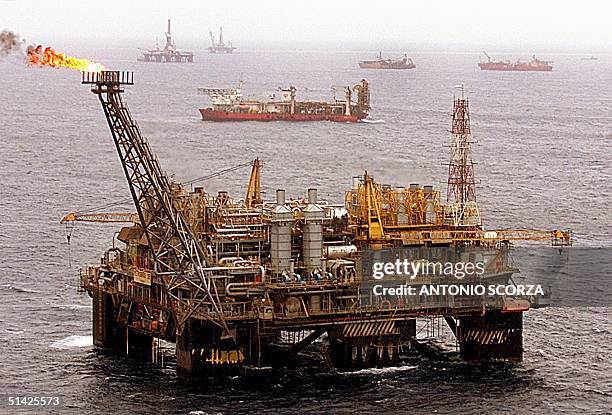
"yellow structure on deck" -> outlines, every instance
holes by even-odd
[[[479,226],[456,226],[455,221],[455,205],[445,205],[440,202],[440,192],[429,186],[420,187],[414,184],[407,188],[394,188],[376,183],[366,171],[363,176],[356,178],[354,188],[345,193],[345,206],[350,216],[349,221],[354,231],[356,240],[363,244],[375,246],[421,245],[462,244],[489,245],[505,241],[537,241],[550,240],[553,246],[566,246],[571,245],[570,231],[552,230],[515,229],[486,230]]]

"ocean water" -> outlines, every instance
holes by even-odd
[[[581,61],[578,55],[542,55],[555,62],[552,73],[484,73],[477,68],[478,54],[438,53],[412,54],[418,69],[410,71],[360,71],[355,62],[372,54],[368,52],[276,51],[241,51],[233,56],[198,54],[196,64],[148,64],[136,62],[137,51],[124,49],[85,49],[74,52],[103,62],[109,69],[134,70],[136,85],[126,91],[126,100],[163,167],[180,180],[189,180],[261,157],[265,163],[261,185],[270,198],[275,188],[285,188],[290,196],[304,195],[308,187],[317,187],[321,198],[340,203],[352,177],[367,170],[377,181],[394,185],[431,184],[444,191],[453,93],[461,93],[455,86],[463,83],[470,101],[478,198],[485,226],[492,228],[572,228],[577,247],[610,247],[612,240],[612,56],[602,54],[599,61]],[[91,346],[91,300],[77,291],[77,267],[98,262],[103,250],[111,245],[116,225],[81,224],[72,230],[70,246],[60,219],[67,211],[89,211],[113,204],[108,210],[132,210],[128,191],[99,102],[80,81],[79,73],[58,69],[26,69],[15,56],[0,63],[0,179],[0,389],[3,394],[62,395],[65,403],[55,413],[372,413],[612,413],[612,313],[605,307],[535,309],[525,315],[525,361],[517,366],[418,362],[397,368],[334,373],[309,355],[292,367],[241,377],[206,379],[191,383],[176,377],[171,357],[162,368],[108,355]],[[200,120],[197,108],[207,103],[207,97],[196,95],[197,86],[233,86],[242,78],[246,95],[264,99],[282,86],[296,85],[300,99],[331,98],[331,85],[352,85],[365,77],[371,83],[373,123],[207,123]],[[246,189],[248,168],[203,183],[208,192],[224,190],[241,197]]]

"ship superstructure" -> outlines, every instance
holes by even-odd
[[[513,63],[509,61],[493,61],[489,55],[485,51],[484,53],[487,58],[487,61],[478,63],[480,70],[499,71],[553,71],[552,62],[538,59],[533,54],[531,62],[522,62],[519,60]]]
[[[167,20],[167,31],[165,34],[165,45],[161,49],[157,43],[155,49],[146,50],[142,50],[142,56],[138,58],[138,61],[145,62],[170,63],[173,62],[177,63],[184,62],[190,63],[194,61],[194,56],[193,52],[190,52],[177,50],[175,42],[172,38],[171,25],[170,19]]]
[[[279,89],[280,97],[274,97],[266,101],[261,101],[245,99],[242,93],[242,82],[235,88],[197,88],[200,94],[209,95],[211,102],[211,107],[199,109],[203,120],[214,121],[321,121],[356,122],[368,116],[370,108],[370,94],[368,82],[364,79],[353,87],[347,86],[336,86],[332,88],[333,98],[332,102],[318,101],[297,101],[296,96],[297,89],[293,86]],[[338,98],[336,94],[340,90],[344,97]],[[356,93],[356,100],[352,100]]]
[[[376,60],[365,60],[359,62],[359,67],[363,69],[412,69],[416,68],[416,66],[410,57],[409,59],[406,53],[402,57],[397,59],[383,58],[381,50]]]

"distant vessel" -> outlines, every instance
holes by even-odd
[[[209,95],[213,107],[199,109],[203,120],[214,121],[321,121],[356,122],[367,117],[370,109],[370,98],[368,82],[363,78],[360,83],[352,87],[333,87],[334,95],[332,102],[316,101],[296,101],[296,88],[292,86],[287,88],[280,89],[281,96],[278,100],[274,96],[269,100],[264,102],[244,99],[242,92],[242,80],[237,88],[198,88],[199,93]],[[344,99],[336,99],[336,92],[340,88],[344,93]],[[357,94],[356,102],[352,101],[353,92]]]
[[[359,61],[359,67],[363,69],[412,69],[417,67],[413,62],[412,59],[408,58],[406,53],[402,58],[396,59],[384,59],[382,56],[382,52],[379,52],[378,58],[374,60]]]
[[[581,58],[581,60],[586,61],[593,61],[598,60],[598,58],[592,55],[589,57],[585,57]]]
[[[143,52],[142,56],[138,58],[138,61],[145,62],[156,62],[160,63],[177,62],[193,62],[194,58],[194,54],[191,52],[180,51],[176,49],[176,45],[172,39],[171,30],[171,22],[168,18],[167,25],[167,32],[165,33],[166,39],[166,43],[163,49],[160,49],[157,43],[155,49],[147,50],[142,50]]]
[[[219,35],[219,41],[215,42],[214,35],[210,29],[211,46],[207,47],[210,53],[222,53],[231,54],[237,47],[233,47],[232,43],[228,41],[227,45],[224,42],[222,28],[220,28]]]
[[[487,62],[483,62],[477,63],[481,70],[500,71],[552,71],[552,66],[550,61],[544,61],[537,59],[534,54],[530,62],[521,62],[520,60],[514,63],[507,61],[492,61],[490,56],[485,51],[484,53],[487,58]]]

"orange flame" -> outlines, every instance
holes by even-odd
[[[103,65],[99,63],[93,62],[87,59],[83,59],[65,55],[65,54],[57,52],[50,47],[43,48],[42,44],[37,46],[30,46],[27,50],[27,65],[30,66],[63,67],[85,72],[100,72],[105,69]]]

